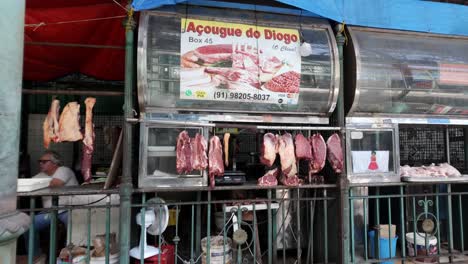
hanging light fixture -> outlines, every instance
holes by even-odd
[[[312,48],[311,44],[306,41],[303,34],[302,23],[302,11],[301,9],[300,18],[299,28],[300,40],[300,46],[299,51],[301,56],[304,57],[310,56],[312,53]]]

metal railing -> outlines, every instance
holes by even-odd
[[[349,195],[350,219],[350,259],[352,263],[392,263],[397,260],[403,263],[408,260],[447,263],[468,263],[468,258],[463,255],[468,254],[465,248],[466,234],[464,228],[467,202],[468,194],[465,184],[435,184],[396,183],[379,186],[364,186],[354,185],[350,188]]]
[[[81,195],[75,193],[54,193],[50,195],[51,199],[51,207],[46,208],[36,206],[43,195],[32,195],[18,194],[18,198],[24,203],[29,201],[29,208],[19,209],[21,211],[29,214],[31,218],[31,224],[29,230],[17,241],[20,248],[23,241],[27,256],[27,264],[34,263],[34,258],[38,250],[49,249],[43,253],[47,255],[48,263],[52,264],[59,263],[72,263],[75,246],[81,246],[81,254],[82,263],[90,263],[93,254],[92,241],[95,237],[93,234],[103,233],[105,239],[103,242],[105,263],[109,263],[110,256],[111,236],[111,223],[117,226],[119,219],[112,219],[111,214],[111,210],[118,210],[119,204],[118,196],[111,191],[104,194],[100,193],[89,193]],[[49,238],[47,244],[37,244],[44,241],[39,241],[37,237],[40,233],[48,233]],[[65,260],[57,260],[61,249],[65,249]],[[66,233],[66,239],[64,243],[60,244],[57,242],[64,239],[58,235],[60,230],[62,235]],[[74,245],[74,242],[80,245]],[[92,195],[93,199],[89,199]]]
[[[133,208],[140,212],[141,222],[144,223],[145,211],[149,208],[156,208],[161,211],[161,203],[152,203],[154,196],[165,199],[164,205],[174,212],[172,222],[172,230],[156,237],[153,244],[158,245],[169,244],[174,246],[174,263],[330,263],[329,253],[330,238],[337,234],[337,225],[329,226],[330,216],[337,213],[328,208],[335,205],[337,192],[334,185],[324,185],[299,188],[262,188],[256,187],[216,191],[181,192],[176,190],[152,192],[143,192],[132,200],[140,199],[142,203],[134,203]],[[164,198],[168,196],[174,196],[175,191],[179,199]],[[153,263],[163,263],[160,258]],[[254,199],[248,195],[255,192]],[[140,258],[140,264],[145,262]]]
[[[159,257],[146,258],[141,246],[139,257],[130,259],[130,263],[335,263],[338,255],[334,250],[340,250],[334,246],[338,237],[338,224],[334,224],[338,214],[337,197],[339,193],[335,185],[307,185],[295,188],[283,186],[271,187],[246,186],[228,187],[212,190],[206,189],[197,191],[170,189],[148,190],[136,189],[132,196],[132,218],[131,247],[139,247],[140,240],[160,249]],[[82,263],[93,263],[93,241],[98,233],[104,237],[105,252],[100,263],[114,263],[111,226],[117,225],[120,220],[110,212],[120,206],[117,191],[106,193],[94,192],[101,197],[88,203],[80,202],[78,192],[68,194],[64,192],[52,194],[52,208],[37,208],[39,196],[17,195],[20,199],[29,201],[29,208],[21,210],[31,215],[32,221],[27,242],[28,263],[33,263],[36,231],[35,220],[47,213],[50,217],[49,238],[48,245],[42,244],[43,249],[47,247],[48,263],[66,263],[76,257],[73,250],[73,245],[81,247]],[[154,213],[152,232],[140,232],[142,227],[136,223],[145,223],[148,210]],[[59,250],[63,248],[71,255],[68,260],[57,260]],[[66,242],[61,244],[57,238],[58,229],[66,229]],[[62,213],[67,213],[66,224],[60,225]],[[62,197],[69,197],[72,201],[62,206]]]

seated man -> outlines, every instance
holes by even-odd
[[[61,158],[56,152],[48,150],[44,152],[40,159],[38,160],[41,172],[34,176],[33,178],[45,178],[52,177],[52,178],[48,186],[52,188],[64,186],[77,186],[78,182],[73,171],[69,168],[62,166]],[[42,212],[34,216],[34,220],[36,239],[39,231],[44,230],[50,226],[51,216],[49,212]],[[68,220],[68,212],[64,210],[58,210],[58,219],[67,226]],[[42,199],[43,208],[50,208],[52,205],[52,197],[48,196],[44,196]],[[63,196],[59,198],[59,206],[68,205],[68,201],[70,197]],[[25,241],[28,246],[28,234],[25,235],[26,241]],[[37,247],[38,239],[35,242],[35,250]],[[36,250],[35,253],[39,253]]]

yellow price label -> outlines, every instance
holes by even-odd
[[[195,94],[196,97],[199,98],[205,98],[207,93],[204,91],[196,91]]]

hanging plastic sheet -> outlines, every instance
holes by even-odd
[[[468,23],[468,6],[417,0],[395,0],[391,1],[381,0],[316,0],[312,1],[308,0],[277,0],[277,2],[289,5],[293,8],[298,8],[338,22],[343,22],[347,24],[359,26],[416,31],[444,34],[457,35],[468,35],[468,27],[464,26]],[[228,2],[201,0],[137,0],[133,2],[133,6],[137,11],[157,8],[166,5],[174,5],[180,3],[187,3],[193,5],[197,5],[216,6],[221,7],[226,6]],[[243,9],[248,8],[249,5],[229,2],[230,7]],[[251,9],[259,10],[257,5],[250,5]]]

